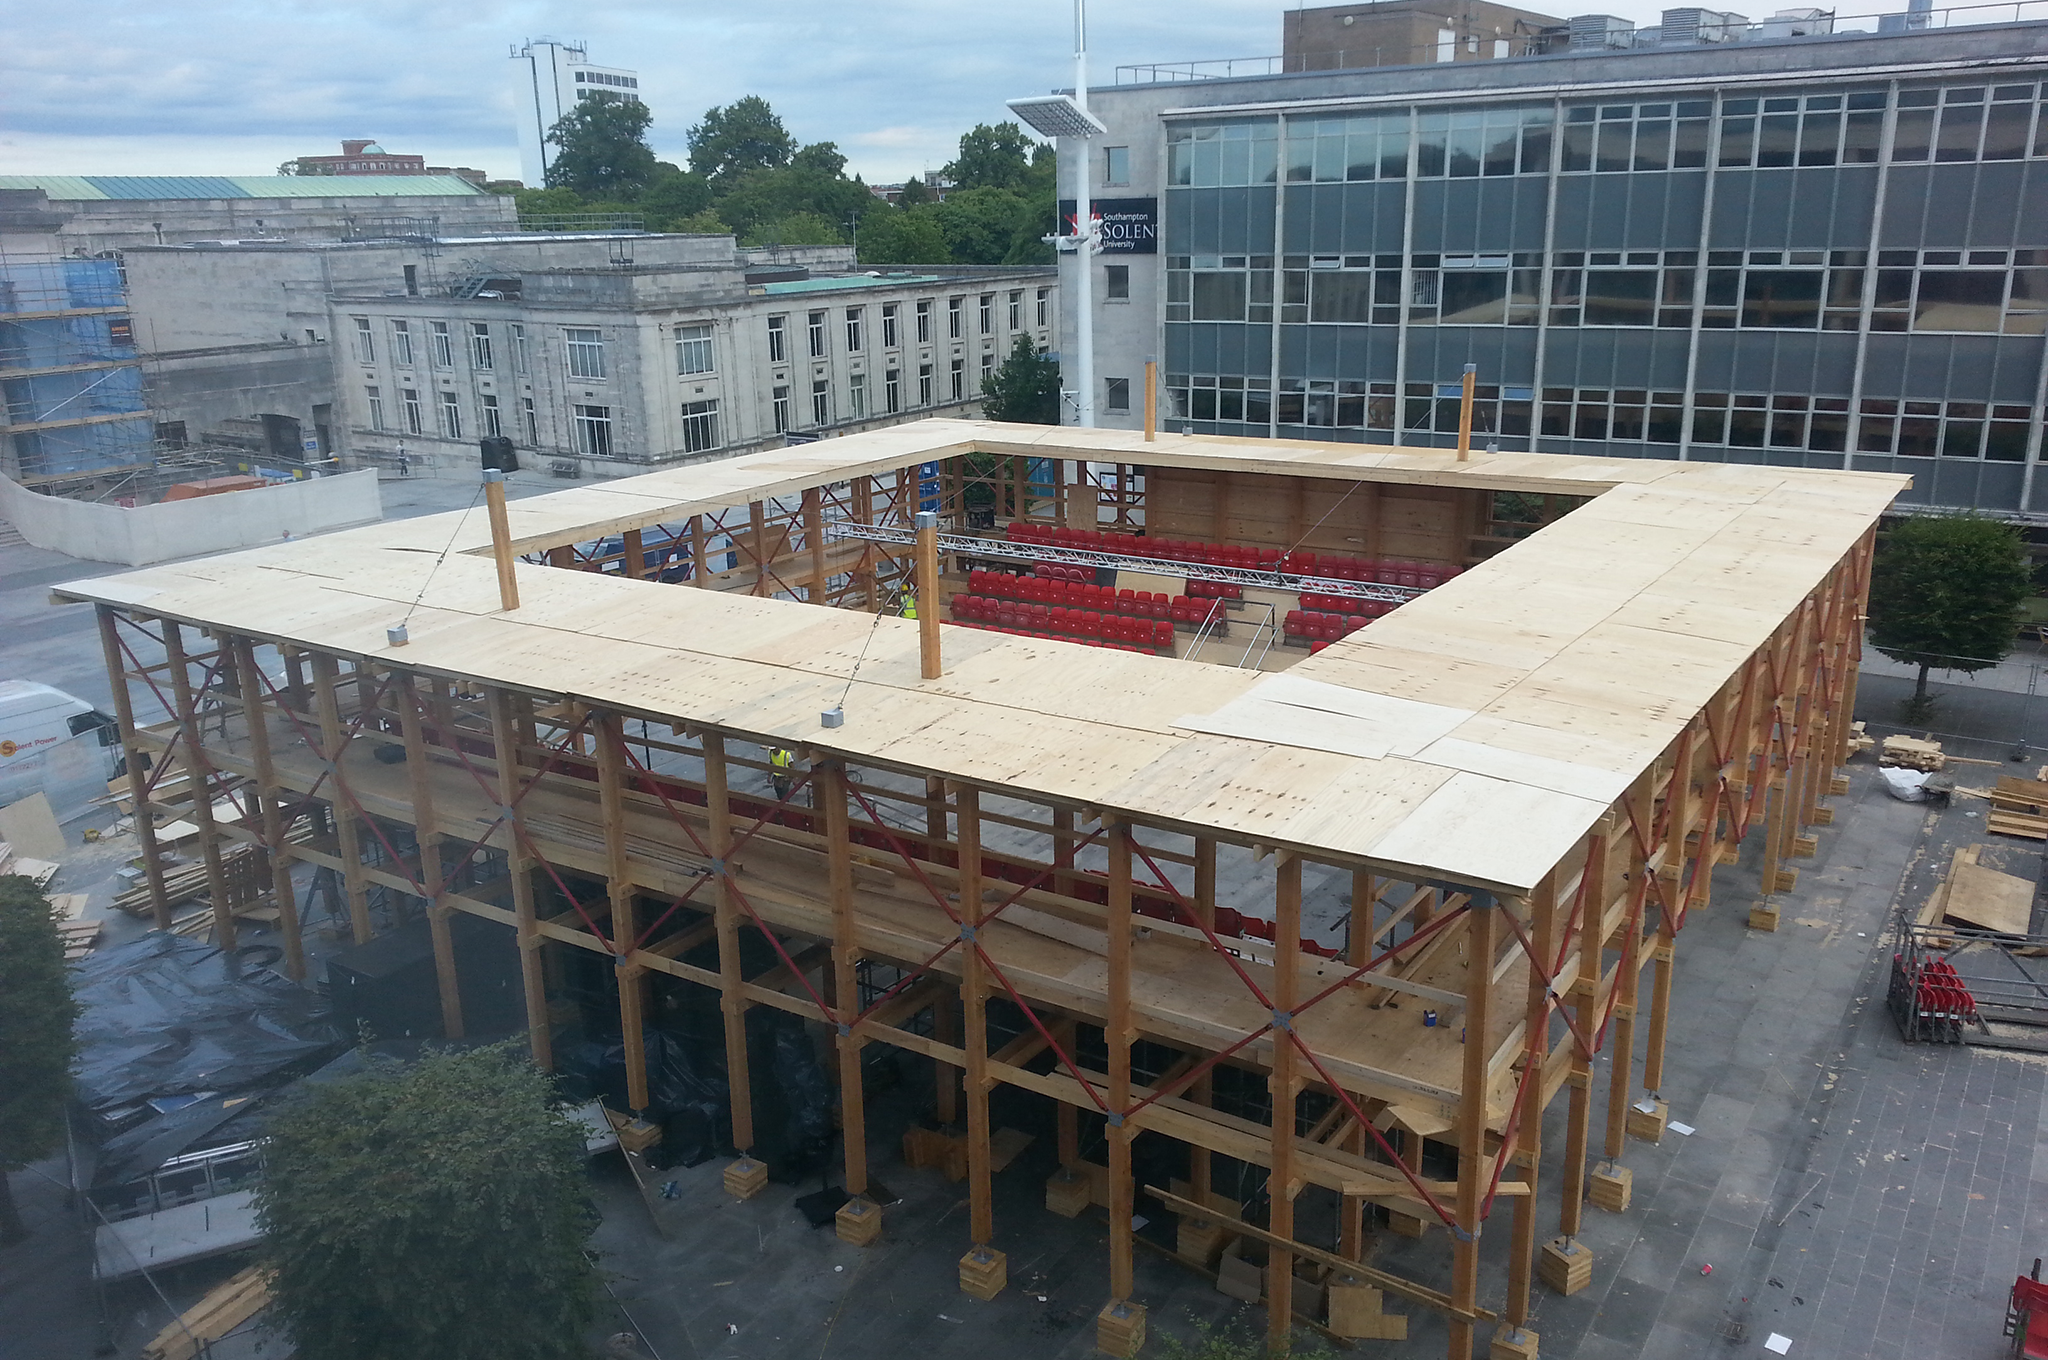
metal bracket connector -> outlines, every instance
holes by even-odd
[[[1122,1127],[1125,1122],[1125,1116],[1119,1112],[1111,1111],[1106,1113],[1105,1118],[1110,1127]]]
[[[1292,1032],[1292,1025],[1293,1013],[1275,1009],[1271,1012],[1273,1019],[1272,1024],[1273,1028],[1286,1032]]]
[[[850,1037],[852,1033],[851,1026],[843,1022],[837,1023],[837,1034],[841,1037]]]
[[[958,937],[961,941],[972,944],[976,942],[977,936],[977,928],[973,925],[962,923],[959,928]]]

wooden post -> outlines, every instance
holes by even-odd
[[[1059,895],[1071,895],[1074,876],[1061,870],[1071,870],[1075,861],[1076,837],[1074,833],[1075,817],[1072,809],[1056,806],[1051,813],[1054,872],[1051,877],[1052,890]]]
[[[1131,1158],[1132,1130],[1124,1123],[1123,1113],[1131,1106],[1131,1064],[1132,1016],[1130,981],[1132,938],[1132,854],[1129,826],[1119,819],[1108,834],[1109,868],[1106,918],[1107,946],[1107,998],[1105,1032],[1108,1061],[1108,1106],[1110,1295],[1112,1305],[1128,1301],[1133,1291],[1133,1216],[1134,1194]]]
[[[1579,925],[1578,968],[1567,994],[1579,1032],[1591,1039],[1598,1025],[1597,991],[1601,973],[1603,943],[1600,926],[1605,907],[1609,825],[1602,821],[1587,838],[1583,870],[1584,906]],[[1591,1107],[1591,1058],[1568,1034],[1561,1042],[1571,1043],[1573,1049],[1568,1110],[1567,1145],[1562,1169],[1560,1234],[1576,1238],[1581,1228]],[[1558,951],[1552,946],[1542,964],[1547,969]],[[1533,1183],[1536,1169],[1532,1164],[1529,1175]],[[1679,849],[1683,853],[1682,834]]]
[[[811,578],[806,593],[806,601],[816,604],[828,603],[826,543],[819,488],[812,487],[802,493],[801,509],[811,568]]]
[[[1642,922],[1637,919],[1624,922],[1623,944],[1615,984],[1619,994],[1614,1007],[1614,1028],[1610,1043],[1611,1065],[1604,1150],[1609,1161],[1622,1157],[1625,1145],[1627,1113],[1633,1090],[1634,1034],[1641,966]],[[1647,899],[1647,856],[1631,836],[1628,860],[1630,894]],[[1655,799],[1647,777],[1627,794],[1638,825],[1649,826]]]
[[[920,512],[917,518],[915,553],[916,591],[920,637],[921,674],[923,679],[936,679],[942,675],[940,602],[938,583],[937,516],[929,512]]]
[[[1468,461],[1470,456],[1476,365],[1468,363],[1463,367],[1457,451],[1458,461]]]
[[[844,765],[836,760],[820,761],[816,776],[823,806],[833,927],[832,953],[839,1026],[838,1047],[842,1107],[846,1190],[851,1197],[861,1198],[867,1189],[867,1160],[859,1035],[852,1029],[860,1011],[856,967],[859,957],[853,901],[853,885]]]
[[[1274,989],[1275,1029],[1272,1035],[1272,1057],[1269,1081],[1272,1109],[1269,1196],[1269,1229],[1278,1239],[1294,1240],[1294,1160],[1296,1133],[1296,1055],[1289,1037],[1298,996],[1302,867],[1300,858],[1290,850],[1275,853]],[[1285,1354],[1292,1329],[1293,1252],[1275,1247],[1269,1249],[1267,1276],[1267,1350],[1272,1355]]]
[[[1198,837],[1193,842],[1194,876],[1192,904],[1195,916],[1203,925],[1213,930],[1215,918],[1217,843],[1212,837]],[[1210,1150],[1199,1145],[1190,1144],[1190,1178],[1195,1202],[1206,1205],[1213,1186],[1213,1158]],[[1206,1106],[1213,1100],[1213,1067],[1196,1079],[1188,1092],[1191,1098]]]
[[[1155,358],[1147,356],[1144,367],[1144,438],[1146,442],[1155,442],[1157,419],[1157,366]]]
[[[769,577],[765,511],[764,504],[758,500],[749,502],[749,535],[756,574],[754,586],[750,593],[758,596],[770,594],[768,583]]]
[[[985,1246],[993,1237],[992,1180],[989,1144],[990,1130],[987,1023],[986,1018],[987,982],[978,942],[971,940],[964,945],[962,997],[964,1012],[965,1081],[967,1106],[971,1240],[975,1246]],[[957,794],[960,912],[966,927],[977,934],[983,918],[980,839],[979,790],[962,785]]]
[[[626,847],[624,728],[617,713],[599,713],[595,719],[597,777],[606,856],[606,874],[614,966],[618,990],[629,1105],[636,1115],[643,1114],[649,1102],[644,1029],[646,978],[644,967],[631,962],[638,938],[634,891]]]
[[[115,612],[111,605],[95,605],[98,626],[122,742],[136,831],[151,895],[153,925],[160,930],[169,930],[172,921],[160,855],[155,836],[155,823],[145,792],[144,750],[137,740],[137,729],[128,682],[129,674],[119,640]]]
[[[446,905],[440,847],[442,836],[435,810],[431,775],[414,676],[402,671],[398,676],[401,726],[411,783],[416,834],[420,855],[420,877],[428,892],[428,915],[445,1037],[452,1041],[464,1037],[465,1029],[450,919],[454,909]],[[437,689],[440,682],[430,681]]]
[[[328,779],[335,787],[328,799],[336,829],[338,850],[342,865],[342,877],[349,906],[354,942],[361,945],[373,937],[363,876],[360,837],[356,820],[341,791],[341,757],[344,740],[337,690],[338,671],[335,659],[327,653],[312,653],[314,678],[313,691],[322,733],[323,758],[334,767]]]
[[[532,865],[518,831],[517,812],[512,810],[520,794],[518,727],[509,693],[494,686],[486,691],[496,761],[498,799],[507,817],[500,829],[505,838],[507,868],[514,908],[531,1055],[537,1066],[552,1069],[552,1044],[542,954],[544,939],[539,932],[531,875]]]
[[[502,609],[508,611],[517,610],[520,602],[514,568],[515,561],[506,506],[504,473],[494,468],[484,472],[485,490]]]
[[[1531,1189],[1514,1200],[1506,1313],[1507,1322],[1518,1331],[1527,1327],[1536,1243],[1536,1188],[1540,1165],[1543,1112],[1543,1070],[1549,1051],[1550,993],[1534,965],[1528,971],[1525,1022],[1524,1074],[1533,1087],[1523,1098],[1518,1127],[1516,1155]],[[1536,961],[1546,970],[1555,954],[1557,881],[1555,869],[1539,883],[1530,898],[1530,937]],[[1597,953],[1598,894],[1588,894],[1586,899],[1597,928],[1581,933],[1582,950],[1589,940]]]
[[[280,811],[280,798],[261,687],[262,683],[249,638],[238,636],[231,639],[222,634],[222,647],[230,648],[229,659],[240,695],[256,780],[257,802],[272,880],[273,897],[279,913],[286,975],[297,982],[305,976],[303,941],[295,889],[292,879],[292,859]]]
[[[646,574],[643,532],[640,528],[626,529],[622,535],[624,573],[628,579],[641,580]]]
[[[708,538],[702,513],[690,516],[688,527],[691,544],[692,571],[690,580],[692,585],[709,589],[711,570],[708,558]]]
[[[860,555],[852,573],[859,606],[870,611],[878,608],[874,565],[875,545],[870,541],[862,539]],[[851,484],[854,520],[862,525],[874,524],[873,505],[874,479],[869,474],[853,477]]]
[[[1490,989],[1497,928],[1495,913],[1500,907],[1476,897],[1469,915],[1463,1057],[1460,1102],[1457,1122],[1459,1155],[1456,1202],[1457,1238],[1454,1247],[1452,1296],[1455,1307],[1470,1311],[1477,1303],[1481,1203],[1489,1176],[1485,1148]],[[1454,1318],[1449,1325],[1449,1360],[1471,1360],[1473,1339],[1472,1323]]]
[[[192,795],[192,819],[197,827],[208,884],[216,945],[231,956],[237,948],[233,904],[220,855],[218,833],[211,810],[216,795],[212,767],[205,755],[180,624],[166,618],[161,625],[180,729],[183,734],[185,759]]]
[[[938,1123],[949,1128],[957,1125],[959,1118],[959,1101],[962,1078],[961,1071],[943,1058],[934,1058],[935,1105],[934,1116]],[[935,1041],[946,1046],[958,1046],[961,1041],[961,1007],[965,997],[942,995],[934,1002],[933,1031]]]
[[[728,773],[723,735],[706,730],[701,736],[708,823],[707,843],[714,860],[713,906],[719,958],[721,1001],[734,1145],[744,1156],[754,1144],[749,1057],[746,1033],[747,1003],[739,938],[740,910],[728,883],[732,843]]]

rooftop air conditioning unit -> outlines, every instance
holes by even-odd
[[[1693,7],[1664,10],[1661,16],[1661,41],[1665,45],[1730,42],[1740,41],[1748,34],[1749,20],[1741,14],[1711,11]]]
[[[1610,15],[1579,15],[1568,19],[1569,46],[1572,51],[1591,51],[1628,48],[1633,46],[1634,22]]]

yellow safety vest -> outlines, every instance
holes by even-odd
[[[778,748],[771,753],[771,765],[774,770],[786,772],[793,768],[794,753],[786,749]]]
[[[902,592],[900,613],[902,618],[914,620],[918,617],[916,595],[906,587]]]

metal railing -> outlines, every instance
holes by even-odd
[[[1364,69],[1382,66],[1424,65],[1447,61],[1445,44],[1431,43],[1405,47],[1372,46],[1355,49],[1309,49],[1288,54],[1128,64],[1115,67],[1115,84],[1150,84],[1268,76],[1290,73]],[[2001,3],[1977,3],[1906,12],[1895,10],[1848,14],[1824,12],[1814,21],[1762,18],[1749,22],[1746,35],[1722,40],[1725,44],[1788,37],[1824,37],[2048,20],[2048,0],[2005,0]],[[1517,35],[1509,39],[1513,49],[1506,57],[1490,57],[1492,36],[1480,36],[1482,53],[1459,52],[1461,61],[1512,60],[1555,54],[1587,54],[1644,48],[1714,46],[1718,43],[1680,40],[1667,43],[1649,38],[1658,31],[1655,26],[1615,32],[1619,45],[1572,46],[1565,28],[1534,35]],[[1814,32],[1784,31],[1809,23],[1822,30]],[[1456,43],[1461,49],[1467,35],[1461,33]]]

